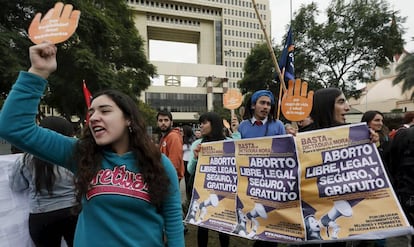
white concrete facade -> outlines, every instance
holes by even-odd
[[[252,0],[127,0],[128,5],[133,11],[135,26],[146,44],[145,53],[149,59],[149,40],[160,40],[197,44],[197,64],[178,63],[158,61],[149,61],[157,67],[157,73],[172,79],[174,83],[166,83],[162,86],[151,86],[140,95],[140,99],[151,105],[151,97],[169,98],[169,94],[186,94],[186,98],[192,98],[188,95],[195,94],[206,100],[203,110],[187,111],[185,106],[175,110],[173,105],[169,110],[173,113],[174,120],[195,121],[198,113],[213,110],[213,104],[217,103],[218,95],[225,93],[228,87],[236,87],[237,83],[243,76],[243,68],[245,60],[254,46],[259,43],[265,42],[264,35],[252,4]],[[268,35],[270,35],[270,22],[271,18],[269,6],[269,0],[256,0],[257,7]],[[197,77],[197,87],[181,87],[180,82],[181,76]],[[160,105],[156,107],[164,107]]]
[[[375,81],[367,84],[359,99],[352,98],[348,100],[351,107],[363,113],[369,110],[377,110],[384,113],[388,113],[394,111],[400,111],[404,112],[409,111],[414,111],[414,103],[411,96],[414,91],[414,89],[404,92],[402,90],[402,82],[396,85],[392,83],[397,74],[396,68],[402,61],[406,53],[401,54],[403,55],[396,56],[393,62],[388,67],[384,68],[377,67],[375,70]]]

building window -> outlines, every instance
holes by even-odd
[[[146,100],[146,104],[147,103],[152,107],[158,111],[164,109],[168,109],[172,112],[207,112],[207,96],[204,94],[191,94],[169,93],[145,93]],[[188,103],[191,102],[191,104]]]

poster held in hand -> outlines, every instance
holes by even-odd
[[[288,85],[288,90],[283,95],[281,102],[281,109],[283,114],[285,118],[291,121],[300,121],[308,117],[312,109],[313,101],[313,97],[314,91],[308,91],[308,83],[299,79],[295,79],[297,81],[289,80]]]
[[[242,99],[243,99],[242,95],[238,90],[234,89],[228,89],[228,91],[224,94],[223,95],[223,107],[227,109],[231,110],[231,115],[233,119],[234,114],[234,110],[240,107],[242,103]]]
[[[80,16],[80,10],[73,10],[73,6],[70,4],[64,4],[61,2],[57,2],[54,7],[49,10],[42,18],[42,13],[37,13],[33,19],[29,27],[28,32],[30,40],[35,44],[39,44],[47,41],[56,44],[63,42],[70,38],[76,30],[77,28]]]

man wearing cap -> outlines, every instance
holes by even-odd
[[[241,133],[241,139],[258,137],[279,135],[286,134],[284,125],[281,121],[276,119],[276,110],[274,97],[271,91],[265,90],[260,90],[255,92],[247,102],[246,107],[248,109],[243,116],[244,120],[240,123],[238,130]],[[253,246],[256,247],[276,247],[279,245],[274,242],[269,242],[256,240]]]
[[[245,112],[244,119],[240,124],[238,130],[240,133],[242,138],[251,138],[258,137],[279,135],[286,134],[284,125],[281,121],[276,119],[275,110],[276,112],[275,101],[272,92],[265,90],[260,90],[258,91],[254,92],[247,104],[248,110]]]

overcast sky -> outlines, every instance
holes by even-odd
[[[276,44],[282,44],[282,39],[285,34],[287,30],[287,25],[289,25],[291,16],[290,15],[290,2],[292,2],[293,13],[300,8],[301,4],[310,4],[313,0],[270,0],[270,6],[272,17],[272,37]],[[403,26],[407,29],[405,34],[403,37],[406,42],[405,49],[409,52],[414,52],[414,41],[411,40],[411,37],[414,37],[414,0],[386,0],[390,3],[390,7],[397,11],[399,10],[401,16],[407,17],[406,22]],[[324,13],[328,5],[332,1],[328,0],[314,0],[317,4],[321,14],[321,21]]]

